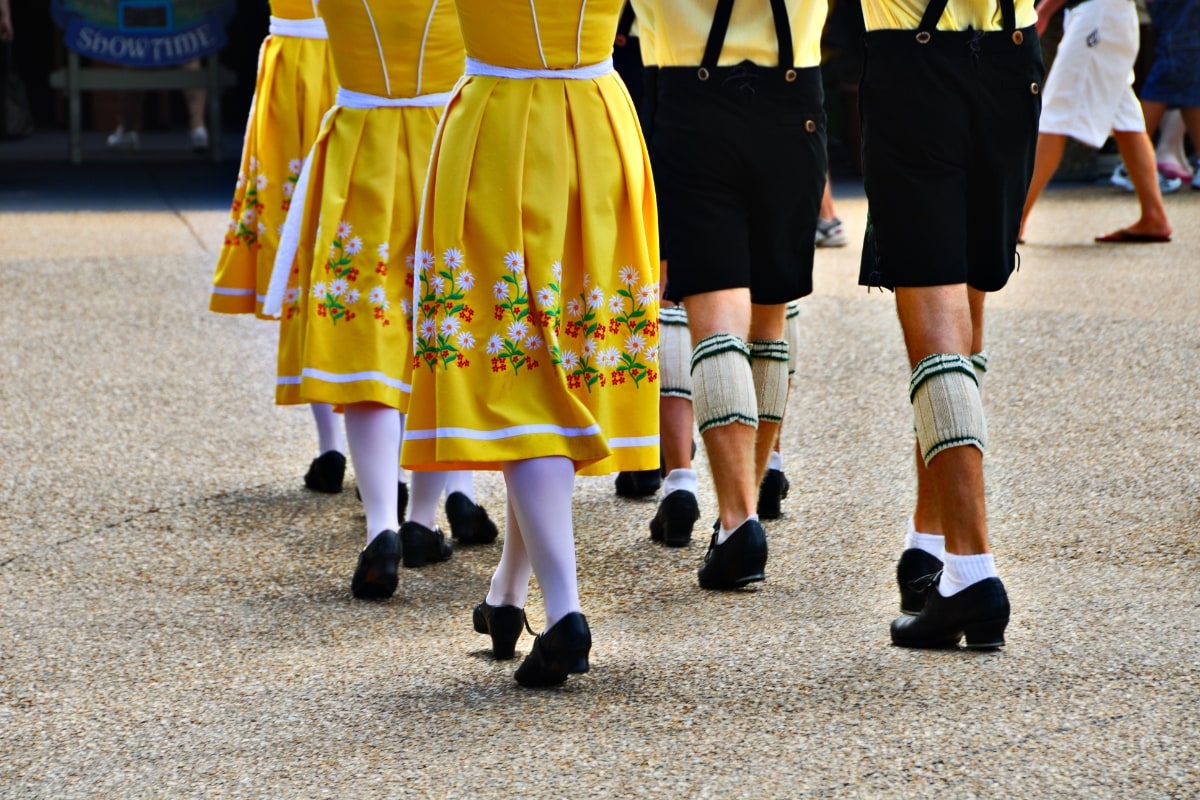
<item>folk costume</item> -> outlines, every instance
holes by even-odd
[[[537,576],[546,604],[546,627],[514,677],[523,685],[551,685],[589,668],[590,632],[579,608],[571,509],[574,474],[652,468],[658,461],[658,366],[657,359],[658,255],[655,199],[648,159],[632,101],[611,62],[621,0],[456,0],[468,55],[466,73],[447,106],[434,148],[423,205],[417,253],[413,380],[402,462],[410,468],[502,468],[510,499],[503,555],[486,598],[475,610],[475,630],[491,635],[496,656],[512,657],[531,571]]]

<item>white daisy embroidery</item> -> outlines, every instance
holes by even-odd
[[[354,236],[345,244],[345,250],[347,254],[353,256],[358,254],[362,249],[362,241],[360,237]]]
[[[420,332],[423,339],[432,339],[436,333],[436,323],[434,319],[430,317],[426,317],[421,321]]]
[[[657,283],[643,285],[639,290],[637,297],[639,303],[648,304],[657,300],[659,293],[659,288]]]
[[[464,258],[462,252],[456,248],[448,248],[443,255],[443,260],[446,266],[453,270],[458,268],[463,264]]]
[[[389,242],[384,242],[377,246],[377,253],[380,260],[387,261],[389,257]]]
[[[505,300],[508,296],[508,283],[502,280],[495,282],[493,289],[494,297],[498,300]]]
[[[522,341],[527,337],[529,332],[527,323],[522,320],[518,320],[511,323],[507,330],[508,339],[519,342]]]
[[[456,277],[459,285],[464,291],[469,290],[475,285],[475,280],[473,274],[469,271],[464,269],[459,272]]]
[[[502,348],[503,344],[502,340],[499,335],[493,334],[489,339],[486,349],[489,355],[495,355],[499,353]]]
[[[597,355],[597,361],[600,366],[607,367],[614,367],[620,362],[620,358],[616,348],[609,347],[600,351]]]
[[[589,308],[594,309],[600,308],[604,301],[604,293],[600,287],[593,287],[587,294],[587,304]]]
[[[342,296],[346,291],[348,287],[346,280],[340,278],[333,281],[330,285],[329,290],[332,295],[336,297]]]
[[[337,225],[336,238],[340,240],[344,239],[350,235],[352,231],[352,226],[346,221],[342,221]]]
[[[323,298],[326,294],[327,288],[325,282],[315,282],[311,289],[311,293],[314,298]]]
[[[609,311],[612,313],[620,313],[623,309],[623,299],[618,295],[614,295],[610,297],[608,304]]]
[[[360,294],[357,289],[349,289],[344,296],[344,301],[346,305],[353,305],[358,301]]]
[[[563,368],[569,371],[575,369],[579,363],[579,356],[576,352],[568,350],[562,354],[562,364]]]
[[[262,190],[266,188],[269,184],[267,177],[261,174],[256,177],[255,183],[258,190]]]
[[[566,310],[569,317],[576,319],[580,318],[582,315],[582,302],[577,298],[571,298],[566,305]]]
[[[523,255],[516,251],[510,251],[504,255],[505,266],[513,273],[523,272],[525,264]]]
[[[643,338],[640,334],[631,334],[626,341],[624,347],[627,352],[634,355],[638,354],[646,344]]]
[[[632,286],[637,283],[638,275],[637,270],[630,265],[626,265],[621,268],[619,274],[621,283],[627,286]]]
[[[442,320],[441,327],[441,333],[446,336],[452,336],[459,331],[461,324],[460,320],[456,317],[452,316],[448,316]]]
[[[474,336],[468,331],[463,331],[458,334],[457,340],[458,346],[460,350],[469,350],[473,348],[475,344]]]
[[[553,306],[557,298],[556,293],[548,287],[544,287],[538,291],[537,298],[539,306],[543,308],[549,308]]]

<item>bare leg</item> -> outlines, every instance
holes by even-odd
[[[1038,135],[1034,169],[1023,212],[1019,236],[1023,239],[1026,222],[1038,198],[1053,177],[1062,159],[1067,137],[1061,134],[1044,133]]]
[[[1135,223],[1125,228],[1127,232],[1157,236],[1169,236],[1171,231],[1158,182],[1158,175],[1154,149],[1149,136],[1143,131],[1114,131],[1113,134],[1123,161],[1134,185],[1141,209],[1141,215]]]

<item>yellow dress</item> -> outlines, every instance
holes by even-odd
[[[566,456],[586,475],[658,467],[658,234],[650,167],[632,101],[615,71],[589,68],[610,58],[622,0],[457,0],[469,60],[519,70],[575,70],[573,77],[498,77],[470,67],[444,114],[426,188],[419,239],[413,382],[401,462],[407,467],[496,469],[503,462],[546,456]]]
[[[333,102],[337,82],[326,39],[315,38],[323,29],[316,14],[316,3],[305,0],[271,0],[272,23],[286,32],[272,32],[261,45],[254,98],[246,129],[245,142],[227,230],[214,275],[209,309],[223,313],[254,313],[263,319],[262,304],[279,241],[279,236],[303,161],[317,134],[323,116]]]
[[[411,369],[411,327],[412,264],[421,193],[440,112],[464,65],[464,50],[453,3],[441,0],[321,0],[341,89],[314,145],[301,209],[299,243],[283,304],[276,398],[279,404],[375,402],[405,410]]]

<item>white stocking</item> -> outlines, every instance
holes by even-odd
[[[446,484],[446,472],[436,471],[419,471],[413,470],[410,474],[409,514],[408,519],[430,529],[436,528],[436,515],[443,489]]]
[[[338,416],[334,411],[332,405],[325,403],[311,403],[310,408],[317,428],[319,455],[330,451],[345,452],[346,446]]]
[[[445,490],[447,496],[455,492],[463,493],[470,501],[475,502],[475,497],[473,489],[473,471],[467,470],[460,470],[446,473],[447,479]]]
[[[507,505],[507,527],[503,543],[501,559],[493,575],[489,591],[485,599],[488,604],[494,606],[506,605],[524,608],[527,598],[532,569],[519,525],[511,501]]]
[[[505,463],[503,469],[509,496],[533,572],[539,582],[545,605],[545,629],[549,628],[569,613],[581,610],[578,594],[572,515],[572,496],[575,474],[573,461],[564,457],[553,456]]]
[[[400,443],[400,416],[396,409],[373,403],[357,403],[345,405],[345,424],[351,458],[366,517],[368,543],[383,530],[399,530],[397,498],[398,469],[396,456]]]

